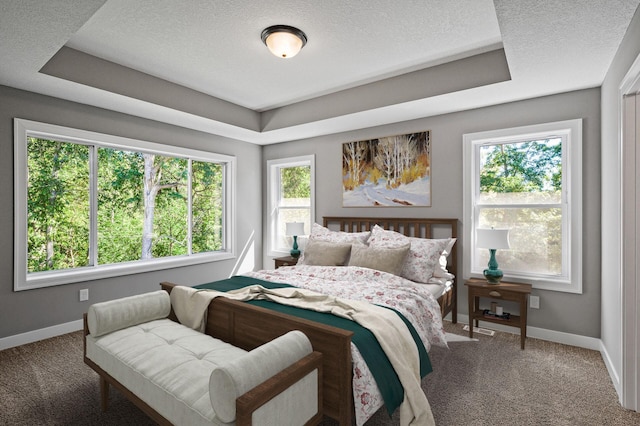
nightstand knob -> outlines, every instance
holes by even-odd
[[[493,297],[501,297],[501,294],[497,291],[492,291],[488,293],[490,294],[489,295]]]

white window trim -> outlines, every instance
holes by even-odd
[[[235,218],[236,206],[236,157],[144,141],[71,128],[28,120],[15,118],[14,123],[14,291],[18,291],[119,276],[186,266],[236,258],[236,222]],[[195,160],[225,162],[224,210],[224,233],[225,237],[224,250],[211,253],[203,253],[106,265],[88,266],[72,270],[40,272],[29,277],[27,273],[27,194],[26,190],[27,168],[27,136],[33,136],[71,142],[98,144],[103,147],[151,152],[168,156],[184,156]]]
[[[562,121],[505,129],[473,133],[463,135],[463,175],[464,197],[463,215],[465,223],[463,253],[464,258],[463,275],[465,279],[476,277],[482,278],[482,275],[471,271],[472,261],[472,249],[475,245],[474,218],[475,208],[473,204],[476,178],[479,174],[478,165],[473,159],[477,157],[474,151],[484,143],[514,140],[538,140],[543,133],[546,137],[551,132],[566,135],[566,145],[563,151],[567,161],[563,161],[566,167],[563,171],[564,187],[568,193],[563,194],[569,202],[564,221],[568,220],[569,243],[568,254],[570,258],[568,276],[568,280],[552,280],[531,275],[505,275],[504,279],[509,281],[531,283],[532,288],[582,294],[582,288],[582,119]]]
[[[284,167],[292,167],[310,165],[310,204],[310,222],[312,225],[315,221],[315,155],[307,155],[294,157],[270,160],[267,161],[267,201],[268,205],[267,244],[268,244],[267,255],[274,257],[288,255],[289,251],[278,250],[274,247],[274,243],[277,233],[277,219],[278,201],[276,197],[279,192],[279,182],[278,175],[275,173],[276,169]]]

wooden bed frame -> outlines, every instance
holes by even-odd
[[[351,426],[354,414],[352,382],[351,338],[352,332],[237,301],[224,298],[215,298],[209,305],[205,333],[247,350],[250,350],[291,330],[300,330],[305,333],[311,342],[314,350],[323,353],[323,404],[324,414],[338,421],[340,425]],[[408,219],[333,217],[325,217],[323,223],[327,228],[348,232],[357,232],[370,230],[376,224],[382,227],[416,238],[457,238],[457,219]],[[457,292],[455,280],[450,290],[438,299],[443,317],[451,313],[453,323],[457,322]],[[450,254],[448,270],[457,277],[457,243]],[[164,281],[160,286],[170,293],[175,284]],[[439,227],[444,229],[444,236],[437,235]]]

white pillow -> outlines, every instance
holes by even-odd
[[[455,244],[457,240],[456,238],[448,238],[446,247],[439,259],[439,263],[434,270],[433,276],[437,278],[444,278],[444,281],[452,279],[456,277],[448,271],[447,266],[448,262],[447,258],[451,253],[452,249]]]
[[[94,304],[89,307],[87,317],[89,332],[94,337],[98,337],[105,334],[139,324],[159,319],[166,318],[170,313],[171,309],[170,296],[165,290],[158,290],[153,292],[136,295]]]
[[[355,243],[359,243],[366,244],[367,240],[370,236],[372,232],[367,231],[351,233],[339,231],[333,231],[316,223],[313,222],[311,234],[309,237],[309,243],[313,240],[334,243],[346,243],[350,244]],[[300,257],[299,262],[304,265],[304,250]]]
[[[433,276],[436,269],[440,269],[440,259],[449,244],[451,239],[428,239],[409,237],[394,231],[386,230],[376,224],[371,232],[371,236],[368,241],[371,247],[386,248],[392,248],[401,247],[407,244],[411,247],[405,260],[401,275],[402,277],[418,283],[428,283]]]

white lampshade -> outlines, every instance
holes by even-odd
[[[283,25],[278,25],[267,28],[263,31],[261,36],[262,40],[271,52],[274,55],[281,58],[291,58],[298,54],[307,41],[306,35],[300,30],[294,27]]]
[[[477,229],[476,247],[480,248],[495,249],[510,249],[509,238],[509,229],[495,229]]]
[[[291,223],[286,223],[286,232],[285,232],[287,236],[296,236],[305,235],[304,228],[304,223],[302,222],[289,222]]]

